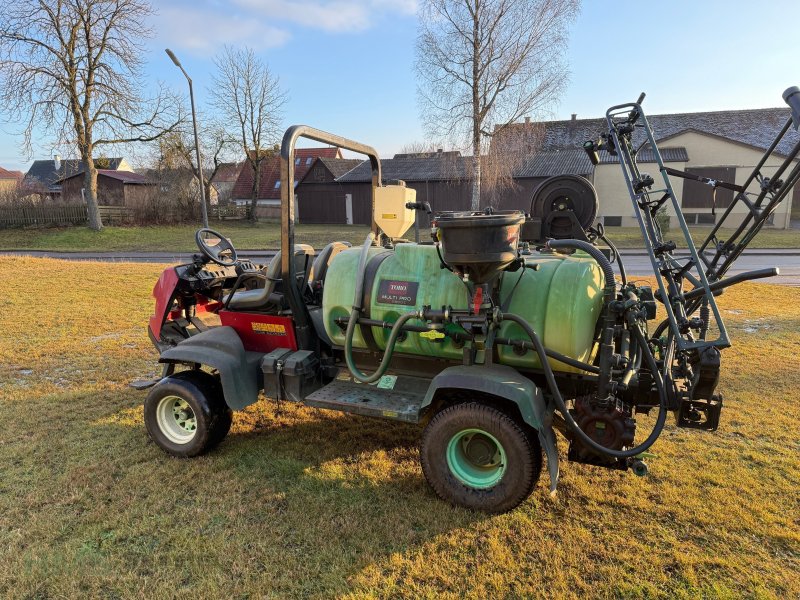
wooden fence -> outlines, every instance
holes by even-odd
[[[81,224],[87,222],[88,218],[87,207],[83,205],[74,205],[70,206],[45,206],[0,208],[0,228],[70,224]]]
[[[86,205],[66,205],[60,206],[0,207],[0,229],[18,227],[36,227],[74,225],[81,225],[88,222],[88,213]],[[135,219],[135,210],[130,208],[118,206],[99,206],[100,213],[103,223],[107,225],[115,225],[127,223],[132,223]],[[247,207],[226,206],[212,206],[209,213],[209,218],[221,220],[235,220],[247,218]],[[166,221],[174,220],[167,216]]]

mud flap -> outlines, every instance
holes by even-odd
[[[553,421],[553,408],[547,408],[541,394],[534,396],[534,409],[539,419],[541,424],[537,431],[541,447],[544,449],[547,461],[547,465],[550,478],[550,492],[551,496],[555,496],[559,477],[559,461],[555,435],[552,425]]]

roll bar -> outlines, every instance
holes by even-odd
[[[282,140],[280,154],[281,206],[281,274],[284,290],[294,317],[298,347],[305,350],[316,350],[317,340],[307,308],[295,282],[295,265],[293,257],[295,226],[294,178],[295,146],[298,139],[304,138],[332,145],[368,156],[372,171],[372,194],[371,227],[376,236],[379,231],[374,220],[375,190],[382,185],[380,160],[376,150],[370,146],[304,125],[294,125],[287,129]]]

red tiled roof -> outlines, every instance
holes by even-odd
[[[244,163],[225,163],[220,165],[212,181],[215,183],[229,182],[230,183],[234,182],[238,179],[239,173]]]
[[[276,187],[276,182],[280,180],[280,160],[279,155],[262,160],[260,167],[260,181],[258,199],[266,199],[279,200],[281,189]],[[323,148],[304,148],[295,150],[295,180],[300,181],[311,167],[315,158],[341,158],[341,152],[339,148],[333,147],[325,147]],[[252,194],[253,176],[253,171],[249,163],[245,162],[237,179],[232,194],[232,199],[250,199]]]
[[[0,179],[10,179],[21,180],[24,176],[23,172],[17,171],[11,171],[0,167]]]

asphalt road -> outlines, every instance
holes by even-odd
[[[800,250],[773,250],[771,251],[752,251],[743,253],[728,272],[728,276],[743,272],[766,268],[777,267],[780,272],[779,276],[754,281],[756,282],[796,286],[800,286]],[[623,253],[624,265],[629,276],[637,276],[652,275],[653,271],[648,256],[642,252],[637,254]]]
[[[777,267],[780,271],[780,276],[756,281],[760,282],[796,286],[800,286],[800,249],[752,249],[745,252],[738,260],[727,275],[732,275],[740,272],[772,267]],[[67,260],[115,262],[146,262],[175,264],[191,261],[192,253],[144,252],[52,252],[28,250],[0,251],[0,256],[23,256],[44,257]],[[652,275],[652,269],[648,258],[642,249],[621,250],[628,276],[637,277]],[[240,257],[250,259],[257,263],[267,263],[275,254],[275,250],[259,251],[245,251],[238,251]]]

